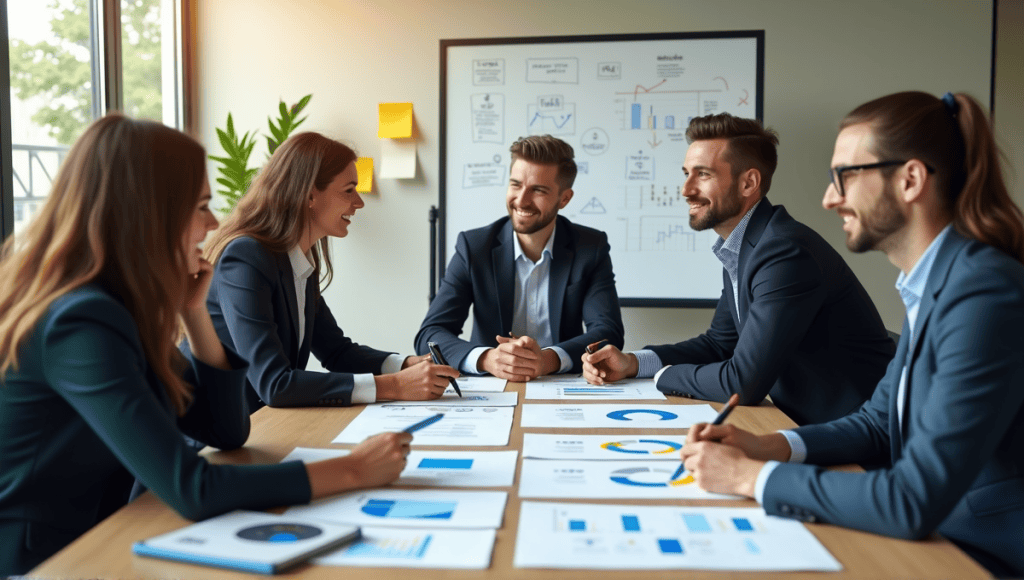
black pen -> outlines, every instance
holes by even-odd
[[[595,354],[602,347],[603,343],[607,343],[609,341],[606,339],[602,339],[598,341],[586,346],[585,350],[589,354]]]
[[[402,431],[405,433],[412,433],[430,425],[440,420],[444,415],[443,413],[439,413],[434,415],[407,427]]]
[[[436,364],[448,366],[448,364],[445,360],[437,344],[433,342],[428,342],[428,346],[433,362]],[[448,377],[450,383],[460,398],[462,397],[461,391],[454,377]]]
[[[733,394],[722,409],[711,425],[722,425],[726,419],[733,410],[738,406],[739,400],[738,394]],[[685,469],[684,463],[681,463],[679,467],[669,481],[674,481],[682,474]]]

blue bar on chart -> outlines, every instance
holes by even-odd
[[[666,115],[665,118],[665,129],[674,129],[675,127],[674,120],[674,116],[670,115]]]
[[[752,539],[746,537],[745,542],[745,547],[747,548],[748,552],[754,555],[759,555],[761,552],[760,548],[757,545]]]
[[[639,532],[640,530],[639,518],[635,515],[622,515],[621,517],[624,531],[629,532]]]
[[[732,518],[733,523],[738,531],[753,531],[754,529],[751,523],[748,519],[744,518]]]
[[[682,545],[677,539],[658,539],[659,548],[662,553],[667,554],[683,554],[684,552]]]
[[[586,531],[586,524],[585,520],[569,520],[569,527],[570,531]]]
[[[399,559],[422,560],[432,539],[431,535],[427,535],[410,539],[394,539],[388,538],[373,540],[364,539],[350,546],[345,553],[354,556],[364,556],[393,559]]]
[[[472,469],[473,459],[434,458],[422,458],[416,468],[425,469]]]
[[[641,129],[641,106],[638,102],[631,105],[631,129]]]
[[[685,524],[689,531],[693,533],[709,533],[713,531],[707,519],[702,514],[683,514],[682,516]]]

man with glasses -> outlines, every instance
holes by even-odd
[[[828,423],[759,436],[731,427],[695,425],[682,452],[686,467],[702,489],[756,497],[768,514],[826,523],[906,539],[923,539],[935,531],[956,543],[996,576],[1024,577],[1024,358],[1020,339],[1024,317],[1024,218],[1010,197],[1000,169],[1000,157],[985,112],[977,101],[964,93],[939,98],[923,92],[902,92],[875,99],[853,110],[841,123],[832,160],[832,179],[822,203],[841,217],[848,247],[854,251],[880,250],[900,271],[896,285],[907,311],[896,356],[870,400],[850,415]],[[868,462],[887,466],[863,473],[843,473],[818,466]]]
[[[739,393],[741,404],[756,405],[769,394],[774,404],[800,425],[828,421],[849,413],[870,397],[895,349],[869,296],[839,254],[814,231],[790,217],[784,208],[765,200],[777,162],[777,135],[757,122],[724,113],[694,118],[687,129],[688,148],[683,168],[686,179],[683,192],[689,203],[690,226],[695,230],[713,229],[721,237],[711,249],[723,264],[724,289],[709,330],[705,334],[676,344],[653,346],[627,354],[610,345],[584,358],[583,376],[596,385],[628,377],[654,377],[658,389],[666,393],[722,402]]]

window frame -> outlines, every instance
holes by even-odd
[[[111,111],[123,109],[123,81],[120,0],[90,0],[90,22],[92,30],[92,51],[93,55],[92,78],[94,89],[93,118],[98,118]],[[173,95],[164,95],[164,98],[173,98],[175,105],[175,124],[179,129],[195,136],[197,132],[197,116],[194,111],[197,98],[195,87],[196,68],[195,21],[193,17],[197,8],[197,0],[164,0],[174,11],[173,55],[174,67]],[[5,73],[0,75],[0,110],[7,113],[0,113],[0,218],[0,241],[14,234],[13,144],[11,135],[10,66],[9,44],[5,41],[0,48],[0,66],[4,67]],[[0,27],[5,33],[5,39],[9,39],[7,0],[0,0]]]

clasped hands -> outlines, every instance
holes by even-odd
[[[512,382],[526,382],[540,376],[556,373],[561,367],[561,362],[557,353],[551,349],[542,349],[534,339],[528,336],[514,337],[497,336],[498,347],[486,350],[477,361],[478,370]]]

